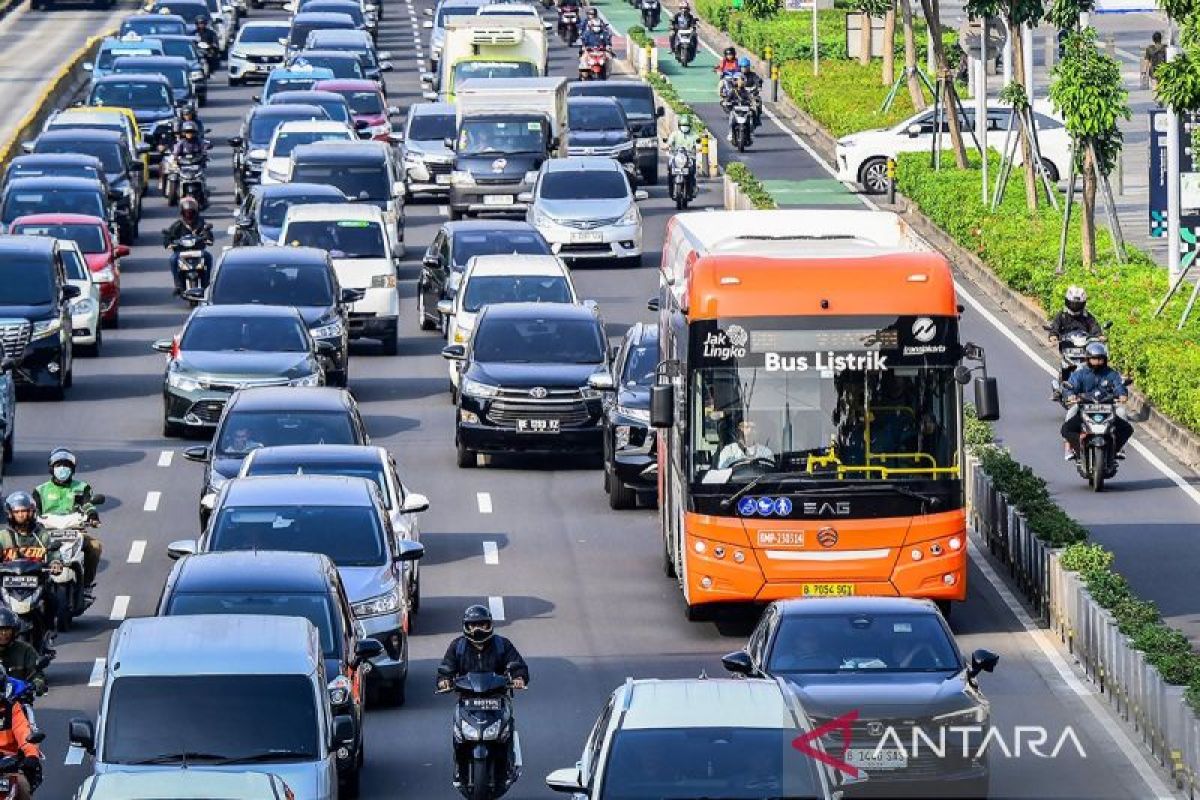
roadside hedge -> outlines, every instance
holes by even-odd
[[[652,39],[647,35],[645,28],[641,26],[631,26],[627,31],[627,35],[637,46],[643,48],[654,43]]]
[[[777,205],[774,199],[766,188],[744,163],[738,162],[730,162],[725,165],[725,173],[748,197],[756,209],[775,209]]]
[[[698,134],[704,134],[709,130],[699,115],[685,102],[679,96],[670,80],[659,73],[650,72],[642,76],[647,80],[662,99],[678,116],[690,116]]]
[[[882,114],[879,110],[890,88],[879,85],[879,64],[865,66],[851,60],[831,60],[821,63],[819,76],[812,75],[811,63],[803,61],[788,61],[780,68],[780,87],[797,106],[813,117],[836,138],[867,129],[887,127],[897,124],[915,113],[906,86],[897,92],[893,106]]]
[[[981,203],[977,154],[972,156],[970,170],[932,170],[928,154],[903,154],[897,161],[898,189],[917,204],[932,221],[979,258],[1011,288],[1038,301],[1048,314],[1058,310],[1065,287],[1075,283],[1087,289],[1090,309],[1101,319],[1114,322],[1108,342],[1114,364],[1131,377],[1155,407],[1192,431],[1200,432],[1200,322],[1194,317],[1182,331],[1175,330],[1188,293],[1182,291],[1157,320],[1150,315],[1167,290],[1166,272],[1142,252],[1128,246],[1129,263],[1117,265],[1114,248],[1100,214],[1097,240],[1098,264],[1091,273],[1081,266],[1078,227],[1072,224],[1064,275],[1054,274],[1062,214],[1046,206],[1032,217],[1025,209],[1022,175],[1014,171],[1003,205],[993,214]]]

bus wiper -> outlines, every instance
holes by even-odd
[[[942,498],[936,495],[922,493],[895,483],[882,483],[858,485],[853,487],[853,491],[859,493],[876,493],[889,492],[919,500],[926,504],[931,508],[935,508],[941,504]]]
[[[794,472],[772,473],[767,472],[754,478],[728,497],[723,499],[719,505],[721,509],[726,509],[760,484],[769,480],[774,481],[789,481],[802,480],[809,477],[808,472]]]

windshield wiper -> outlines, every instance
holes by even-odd
[[[893,482],[892,483],[856,484],[841,484],[834,486],[820,486],[802,490],[809,494],[847,494],[856,495],[877,493],[892,493],[918,500],[932,508],[938,507],[942,501],[940,496],[918,492]],[[788,473],[765,473],[756,477],[731,495],[720,502],[720,509],[726,509],[757,486],[768,481],[789,482],[809,477],[807,473],[790,472]]]
[[[726,509],[757,486],[769,480],[778,481],[794,481],[809,478],[808,472],[792,472],[774,473],[768,472],[760,475],[751,480],[735,492],[720,502],[720,508]]]
[[[172,753],[164,753],[149,758],[120,763],[132,765],[150,765],[192,761],[195,760],[225,762],[229,757],[225,755],[193,751],[184,751]]]
[[[854,486],[851,491],[855,493],[881,493],[890,492],[921,501],[931,508],[935,508],[941,504],[942,498],[936,495],[918,492],[914,490],[900,485],[894,482],[888,483],[862,484]]]
[[[311,753],[299,751],[280,749],[247,754],[235,757],[228,757],[221,760],[219,764],[263,763],[277,761],[287,761],[300,759],[305,760],[311,760],[315,758]]]

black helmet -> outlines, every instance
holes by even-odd
[[[0,663],[0,699],[6,703],[10,703],[12,699],[13,688],[8,679],[8,673],[7,669]]]
[[[20,630],[22,626],[19,617],[10,609],[6,607],[0,607],[0,629],[8,628],[13,629],[15,633]]]
[[[189,196],[181,199],[179,205],[182,216],[190,220],[198,214],[199,210],[199,205],[195,198]]]
[[[200,16],[196,18],[195,23],[197,27],[204,26],[206,27],[208,23],[207,18]]]
[[[736,49],[732,47],[727,47],[724,51],[724,56],[731,59],[736,57]]]
[[[77,460],[74,454],[69,450],[65,448],[58,448],[50,453],[48,465],[51,468],[58,464],[67,464],[74,470],[77,466]]]
[[[467,608],[464,613],[462,623],[464,635],[474,643],[481,644],[490,640],[493,634],[493,619],[490,610],[485,606],[476,604]]]

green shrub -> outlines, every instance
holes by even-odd
[[[892,108],[881,114],[879,110],[890,88],[879,83],[879,64],[863,66],[856,61],[832,60],[821,62],[819,75],[813,76],[811,62],[791,61],[784,64],[780,71],[780,87],[800,109],[811,115],[834,136],[838,137],[868,129],[893,126],[915,113],[907,89],[903,88],[897,93]]]
[[[630,39],[639,47],[644,48],[649,45],[653,46],[654,42],[646,33],[645,29],[640,26],[633,26],[628,29],[627,34]]]
[[[664,76],[659,73],[650,72],[643,76],[663,100],[677,115],[690,117],[698,135],[704,135],[708,130],[703,121],[689,105],[680,99],[672,83]]]
[[[731,162],[725,165],[725,172],[728,177],[737,184],[750,200],[756,209],[773,209],[777,207],[774,199],[763,185],[744,163],[736,162]]]

